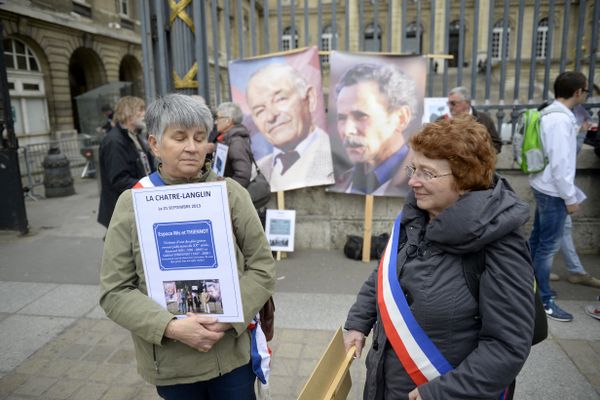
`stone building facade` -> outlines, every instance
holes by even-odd
[[[75,97],[112,82],[124,81],[131,82],[127,93],[143,97],[142,54],[140,40],[140,26],[137,13],[137,0],[104,1],[94,0],[8,0],[0,3],[0,17],[4,26],[4,38],[5,56],[15,129],[20,144],[24,145],[72,135],[76,132],[81,132],[82,123],[79,119],[78,107]],[[119,93],[112,92],[97,102],[114,103]],[[97,112],[90,117],[102,121],[100,105],[97,105]]]

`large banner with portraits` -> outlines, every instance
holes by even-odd
[[[332,51],[330,57],[330,83],[328,109],[328,130],[330,134],[335,175],[335,184],[328,189],[335,192],[384,196],[405,196],[408,192],[408,181],[405,168],[409,159],[408,138],[421,127],[426,74],[426,60],[420,56],[397,56],[366,54],[355,54]]]
[[[312,47],[303,50],[253,59],[231,61],[229,67],[229,76],[233,102],[239,104],[244,113],[244,124],[251,133],[252,150],[258,166],[270,183],[272,192],[281,191],[313,186],[334,184],[333,167],[330,140],[326,130],[326,122],[319,57],[317,47]]]

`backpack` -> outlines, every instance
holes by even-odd
[[[541,128],[540,124],[542,116],[555,112],[565,113],[560,110],[545,110],[549,103],[545,102],[539,109],[529,109],[525,110],[519,115],[512,138],[513,154],[513,160],[525,174],[531,174],[543,171],[548,163],[548,160],[544,151],[541,136]]]
[[[476,301],[479,301],[479,284],[481,276],[486,267],[485,260],[485,248],[480,251],[475,253],[463,255],[463,273],[469,290]],[[539,288],[534,279],[535,293],[535,306],[534,329],[532,341],[532,345],[539,343],[548,337],[548,327],[546,315],[542,301],[539,292]]]
[[[353,235],[347,235],[347,240],[344,246],[344,252],[345,256],[351,259],[359,260],[362,259],[363,238],[361,236]],[[379,235],[373,235],[371,238],[371,244],[370,259],[380,259],[384,253],[389,237],[389,233],[384,233]]]

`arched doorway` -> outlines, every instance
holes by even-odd
[[[75,97],[80,95],[90,90],[100,86],[106,82],[106,73],[101,59],[95,51],[91,49],[82,47],[75,50],[71,56],[69,63],[69,79],[74,128],[81,132],[81,124]]]
[[[144,98],[143,77],[143,73],[141,65],[138,60],[134,56],[130,55],[125,55],[121,61],[119,68],[119,81],[132,83],[132,95],[137,97]]]

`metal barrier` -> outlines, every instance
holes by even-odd
[[[79,174],[81,170],[85,168],[87,163],[86,159],[81,153],[82,147],[91,145],[93,141],[88,135],[81,135],[76,138],[64,139],[48,142],[30,144],[19,148],[19,160],[21,176],[24,181],[24,192],[27,197],[33,200],[45,197],[35,192],[37,186],[43,185],[44,169],[42,163],[52,145],[56,143],[60,149],[62,154],[66,156],[70,163],[71,174]]]

